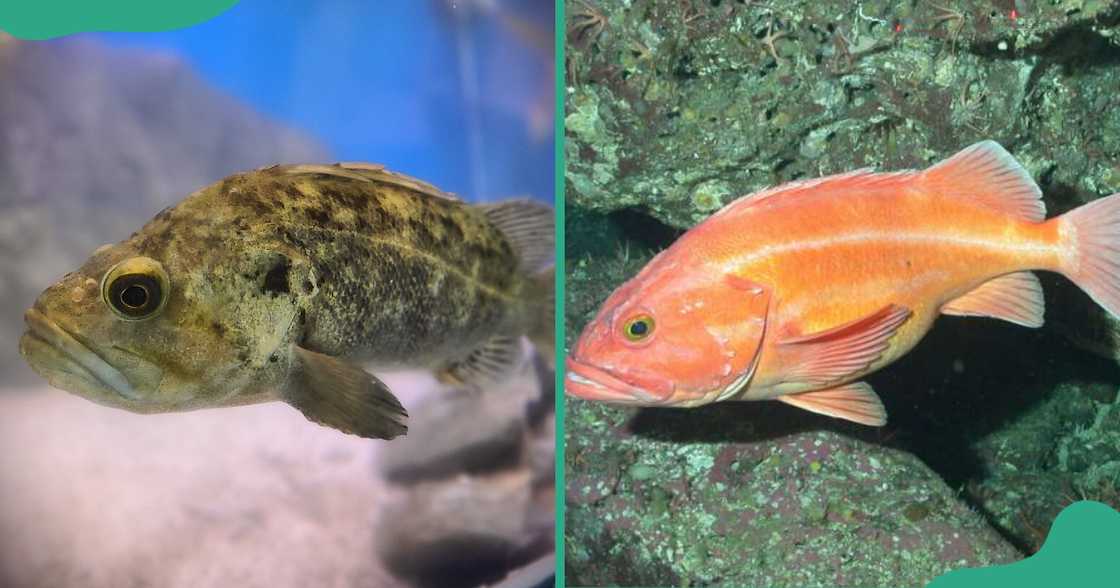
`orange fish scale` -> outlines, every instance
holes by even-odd
[[[790,335],[819,332],[863,317],[894,303],[912,309],[913,315],[891,340],[889,350],[868,369],[852,375],[853,379],[887,364],[909,351],[927,332],[944,304],[998,275],[1026,269],[1054,269],[1058,268],[1057,223],[1033,223],[961,199],[930,193],[918,185],[918,174],[880,174],[830,181],[828,189],[781,195],[756,201],[754,197],[747,197],[686,235],[688,248],[715,271],[728,272],[773,286],[772,329]],[[781,341],[777,336],[766,341],[755,381],[758,389],[775,384],[781,371],[771,348]]]

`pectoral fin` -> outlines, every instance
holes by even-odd
[[[522,355],[519,338],[505,335],[497,335],[488,340],[463,359],[450,363],[437,373],[437,378],[443,383],[476,387],[493,384],[502,380],[517,366]]]
[[[296,372],[282,396],[284,400],[304,414],[311,421],[352,434],[368,438],[390,439],[407,433],[407,413],[385,384],[359,367],[337,358],[294,346],[294,356]]]
[[[781,361],[787,367],[788,381],[821,386],[836,382],[868,368],[888,349],[890,340],[912,313],[908,308],[896,305],[889,305],[868,316],[828,330],[785,340],[780,343]]]
[[[966,294],[946,304],[941,310],[942,314],[966,316],[985,316],[1004,320],[1021,325],[1034,328],[1042,326],[1045,304],[1041,284],[1033,273],[1024,271],[1004,275],[984,283]]]
[[[777,397],[777,400],[808,411],[871,426],[884,426],[887,421],[886,411],[880,399],[870,386],[864,382],[855,382],[827,389]]]

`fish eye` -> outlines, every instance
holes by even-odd
[[[102,296],[107,305],[121,318],[127,320],[142,320],[156,315],[162,308],[168,298],[169,290],[168,278],[160,263],[152,259],[144,257],[137,257],[120,262],[108,271],[102,281]]]
[[[651,316],[643,314],[644,315],[638,315],[626,321],[623,327],[623,333],[626,338],[631,341],[639,341],[646,338],[653,332],[654,326],[654,321]]]

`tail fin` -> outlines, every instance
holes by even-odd
[[[1061,217],[1061,231],[1066,252],[1063,258],[1063,273],[1085,291],[1095,301],[1116,318],[1120,318],[1120,192],[1092,202],[1074,210]]]
[[[555,269],[551,266],[533,275],[532,280],[532,294],[530,307],[533,313],[530,319],[527,335],[536,347],[539,353],[547,359],[551,367],[555,370]]]

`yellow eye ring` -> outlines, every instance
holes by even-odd
[[[148,319],[158,314],[165,305],[170,293],[169,279],[161,264],[157,261],[146,257],[135,257],[120,262],[107,271],[101,282],[101,289],[103,301],[120,319],[133,321]]]
[[[623,335],[629,340],[635,342],[640,341],[650,336],[653,332],[655,324],[654,320],[650,315],[642,314],[627,320],[623,327]]]

